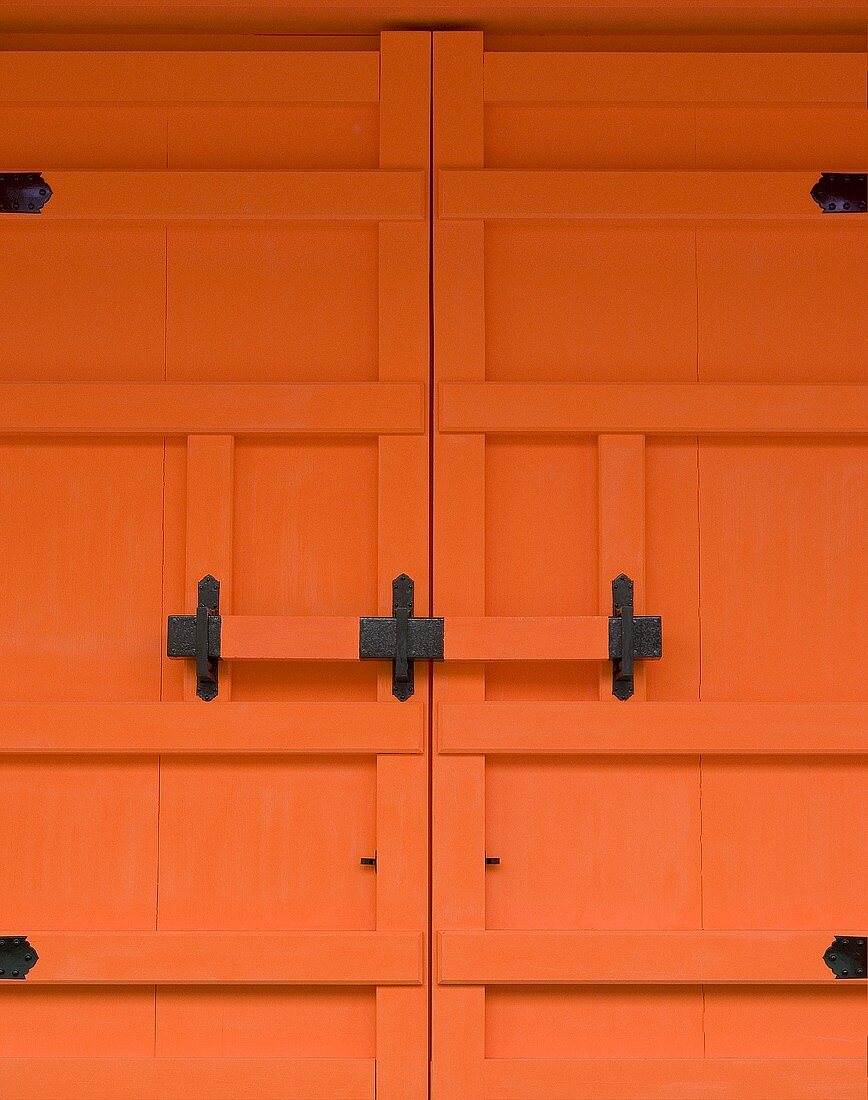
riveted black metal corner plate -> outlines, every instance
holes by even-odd
[[[197,696],[204,701],[211,701],[217,696],[219,688],[219,662],[221,654],[221,618],[219,614],[219,601],[220,583],[210,574],[199,580],[197,610],[195,615],[169,616],[167,632],[167,655],[171,658],[192,658],[196,661]]]
[[[0,173],[0,213],[38,214],[51,197],[52,190],[40,173],[19,172],[17,173]]]
[[[824,954],[823,961],[833,971],[836,980],[841,979],[856,979],[865,978],[868,973],[868,937],[862,936],[840,936],[836,935],[833,942]]]
[[[413,617],[414,603],[414,581],[404,573],[393,581],[393,617],[364,616],[360,618],[359,644],[359,656],[361,660],[383,659],[393,661],[393,695],[400,701],[405,701],[414,695],[414,660],[444,660],[444,620],[440,618],[417,618]]]
[[[820,179],[812,188],[810,193],[811,197],[820,207],[824,213],[865,213],[868,208],[868,173],[822,173]]]
[[[612,694],[622,702],[633,696],[635,688],[634,659],[658,659],[662,657],[662,620],[660,616],[635,616],[633,612],[634,602],[634,588],[632,579],[625,574],[620,574],[612,581],[613,613],[609,620],[609,657],[613,664]]]
[[[0,936],[0,980],[24,980],[29,972],[38,962],[38,955],[28,941],[27,936],[17,935],[8,936]]]

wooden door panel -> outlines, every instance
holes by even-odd
[[[485,235],[486,341],[486,380],[497,381],[607,382],[612,381],[689,381],[695,378],[696,319],[694,239],[691,230],[645,230],[488,224]],[[517,314],[523,318],[520,327],[515,324]]]
[[[315,162],[321,168],[343,169],[349,167],[366,168],[377,163],[379,143],[379,114],[377,74],[375,69],[371,89],[346,94],[373,96],[373,102],[331,103],[268,103],[247,105],[217,104],[171,107],[168,113],[168,165],[175,168],[197,168],[205,164],[213,168],[270,168],[281,169],[304,168]],[[323,94],[323,86],[318,85],[317,94]]]
[[[702,682],[704,698],[733,700],[864,701],[864,685],[859,677],[841,671],[840,618],[843,608],[862,606],[868,594],[864,572],[853,566],[865,551],[866,511],[866,445],[856,440],[723,441],[703,439],[699,454],[700,522],[703,539],[700,582],[703,600]],[[769,582],[787,592],[776,612],[774,630],[787,642],[756,659],[757,638],[768,630]],[[851,626],[855,654],[868,649],[868,624],[858,615]]]
[[[167,378],[182,381],[233,381],[241,377],[255,381],[377,381],[378,226],[291,226],[172,228],[168,238],[169,324],[167,334]]]
[[[435,174],[435,607],[446,616],[445,665],[435,669],[436,751],[433,761],[433,1097],[437,1100],[576,1100],[580,1098],[861,1096],[865,1086],[864,987],[835,981],[821,959],[834,934],[863,929],[864,767],[865,740],[864,647],[854,623],[853,677],[841,672],[841,615],[865,602],[853,568],[863,544],[865,395],[855,258],[864,252],[864,219],[828,219],[807,195],[828,162],[859,164],[864,124],[864,55],[839,53],[571,52],[468,34],[435,34],[434,160]],[[663,615],[663,659],[639,664],[632,700],[611,700],[611,671],[588,633],[583,654],[574,648],[579,626],[609,612],[612,580],[622,570],[634,578],[638,612]],[[460,639],[462,666],[450,664],[450,623]],[[525,661],[504,660],[507,634]]]
[[[165,354],[165,231],[151,227],[56,226],[50,235],[40,231],[40,227],[17,224],[3,229],[8,261],[0,275],[0,286],[5,299],[17,301],[15,310],[9,312],[4,328],[8,351],[2,370],[3,379],[11,381],[75,381],[156,380],[162,377]],[[21,294],[21,285],[33,288],[33,293]]]
[[[0,59],[8,113],[35,79],[44,98],[31,135],[18,125],[3,136],[3,168],[43,171],[54,192],[42,215],[2,226],[21,275],[40,290],[13,317],[0,423],[10,487],[4,498],[3,537],[10,568],[2,707],[3,838],[27,851],[3,893],[1,932],[28,934],[40,958],[25,983],[2,983],[18,1045],[6,1052],[0,1097],[113,1098],[249,1097],[301,1100],[421,1100],[427,1094],[427,681],[420,675],[414,700],[396,703],[387,664],[358,660],[359,616],[390,612],[392,579],[405,570],[415,578],[418,614],[428,606],[428,388],[429,373],[427,177],[430,105],[430,35],[408,31],[338,49],[5,52]],[[192,663],[166,658],[166,616],[195,611],[197,583],[208,572],[219,578],[228,638],[215,702],[200,702]],[[255,629],[236,661],[230,627],[262,616],[316,639],[316,625],[338,615],[355,630],[353,651],[312,645],[272,659]]]
[[[858,322],[862,292],[861,282],[864,268],[864,234],[848,230],[849,222],[838,231],[819,234],[815,228],[698,230],[696,248],[699,342],[699,376],[702,381],[799,382],[863,382],[864,335]]]

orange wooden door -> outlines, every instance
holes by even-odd
[[[428,602],[428,280],[429,34],[388,32],[378,39],[254,39],[225,50],[6,52],[0,58],[0,160],[4,171],[41,171],[54,193],[41,215],[2,219],[3,366],[0,399],[4,488],[0,505],[4,596],[0,634],[0,834],[7,861],[0,898],[0,936],[26,934],[40,959],[25,981],[0,981],[0,1097],[39,1100],[418,1100],[427,1095],[428,774],[425,731],[426,676],[408,703],[394,701],[387,666],[358,663],[358,616],[390,611],[392,578],[405,571],[415,579],[417,604]],[[226,656],[215,702],[197,701],[191,664],[165,659],[167,615],[195,611],[197,581],[208,572],[220,580]],[[297,640],[289,654],[267,648],[281,628]],[[346,623],[355,624],[355,652],[344,645]]]
[[[868,933],[866,802],[866,488],[865,291],[866,217],[823,214],[808,195],[821,172],[865,171],[865,52],[715,52],[680,42],[667,53],[603,44],[442,33],[434,38],[434,320],[437,396],[434,478],[434,606],[445,618],[446,658],[456,615],[464,663],[436,667],[434,680],[432,1097],[436,1100],[631,1100],[866,1097],[866,982],[835,979],[822,957],[834,936]],[[662,615],[663,659],[638,664],[633,698],[615,702],[601,624],[611,612],[611,582],[622,571],[635,580],[636,611]]]

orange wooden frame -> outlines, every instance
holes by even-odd
[[[736,227],[758,220],[845,234],[864,230],[864,218],[834,225],[819,216],[808,195],[817,172],[578,171],[487,168],[484,115],[488,106],[524,111],[529,104],[723,104],[737,85],[742,102],[817,104],[815,76],[826,72],[823,97],[850,106],[864,103],[864,56],[769,55],[671,54],[538,53],[484,48],[481,33],[435,34],[434,136],[436,400],[435,415],[435,605],[446,621],[446,650],[457,623],[463,664],[435,666],[432,855],[435,970],[432,1029],[432,1100],[526,1100],[696,1097],[711,1089],[730,1100],[807,1095],[863,1096],[865,1083],[864,1059],[541,1059],[486,1056],[486,988],[557,985],[780,984],[829,986],[832,977],[822,962],[828,931],[683,931],[661,932],[492,931],[486,925],[486,758],[537,756],[850,756],[868,751],[865,704],[646,702],[646,670],[637,665],[635,697],[625,707],[610,705],[610,667],[600,661],[600,703],[487,702],[483,660],[532,660],[550,644],[556,660],[558,620],[508,620],[485,616],[486,437],[596,436],[598,477],[599,618],[584,620],[590,635],[569,651],[571,659],[602,657],[594,632],[610,610],[612,577],[624,571],[635,580],[638,614],[657,609],[645,607],[646,436],[858,436],[866,432],[865,386],[836,384],[588,384],[535,381],[532,362],[525,381],[489,381],[486,372],[486,225],[571,222],[609,226],[690,224]],[[755,199],[764,190],[775,195],[774,208]],[[578,620],[559,625],[575,639]]]
[[[414,576],[419,609],[428,605],[428,196],[431,36],[424,32],[383,33],[378,51],[231,53],[125,52],[13,52],[0,58],[8,99],[31,98],[34,72],[46,94],[69,100],[224,103],[231,90],[242,102],[379,103],[379,167],[369,170],[297,171],[49,171],[56,192],[37,229],[47,234],[69,221],[375,222],[379,250],[378,378],[370,383],[2,383],[0,432],[31,435],[179,435],[186,438],[186,507],[183,570],[188,612],[194,610],[197,579],[209,572],[219,577],[230,650],[234,628],[232,579],[236,435],[376,436],[378,442],[377,583],[381,614],[390,612],[391,578],[405,570]],[[281,1100],[424,1100],[428,1078],[428,856],[427,683],[420,677],[415,701],[400,707],[391,697],[391,670],[382,669],[376,703],[232,703],[232,664],[221,669],[220,698],[206,709],[196,698],[194,671],[185,669],[184,702],[3,705],[0,754],[195,754],[369,754],[376,758],[376,928],[371,931],[254,933],[86,933],[30,930],[41,958],[27,984],[277,984],[371,986],[376,990],[376,1059],[15,1058],[6,1061],[0,1094],[25,1097],[204,1098],[281,1096]],[[164,595],[164,615],[181,611]]]

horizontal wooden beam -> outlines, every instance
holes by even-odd
[[[423,752],[425,713],[422,703],[289,702],[233,703],[218,707],[203,707],[201,703],[0,703],[0,753],[21,755],[54,754],[166,755],[415,754]]]
[[[36,932],[28,930],[28,939],[40,958],[26,979],[26,984],[105,984],[186,985],[203,984],[284,985],[419,985],[422,981],[423,942],[421,933],[352,931],[268,932]]]
[[[786,104],[865,106],[865,57],[864,53],[730,52],[486,52],[484,62],[484,94],[486,102],[518,104],[705,104],[769,106]]]
[[[277,171],[155,170],[99,171],[51,170],[50,165],[41,169],[54,193],[40,215],[5,215],[10,226],[16,218],[31,228],[47,227],[53,222],[90,221],[156,222],[160,223],[210,221],[249,222],[303,221],[413,221],[426,217],[426,173],[412,170]]]
[[[717,1100],[801,1100],[806,1097],[822,1100],[865,1100],[865,1058],[829,1058],[745,1059],[736,1058],[624,1059],[487,1059],[484,1064],[484,1100],[548,1100],[568,1096],[573,1100],[704,1100],[713,1096]]]
[[[687,221],[802,222],[827,229],[836,227],[851,230],[868,229],[868,216],[840,217],[824,215],[809,193],[823,171],[859,172],[865,165],[822,165],[808,171],[675,171],[485,170],[441,170],[439,174],[438,205],[440,219],[484,220],[550,220],[683,222]]]
[[[356,435],[419,434],[425,431],[425,388],[417,383],[306,383],[286,384],[256,383],[63,383],[13,382],[0,384],[0,433],[50,434],[177,435],[204,434],[351,434]]]
[[[849,929],[821,932],[764,931],[760,932],[700,931],[622,932],[527,931],[441,932],[439,936],[439,982],[452,985],[631,984],[835,984],[835,978],[822,959],[835,934]],[[852,987],[852,982],[837,982],[837,986]]]
[[[18,1100],[229,1100],[375,1100],[375,1063],[373,1059],[220,1058],[58,1057],[16,1057],[4,1059],[0,1097]]]
[[[488,433],[545,433],[598,434],[607,433],[752,435],[835,434],[855,435],[868,433],[868,386],[855,384],[718,384],[708,383],[638,384],[484,383],[440,383],[439,427],[442,432]]]
[[[690,755],[854,755],[868,753],[868,703],[807,703],[635,702],[615,707],[597,702],[487,702],[483,703],[439,703],[437,711],[438,746],[441,753],[463,754]]]
[[[359,617],[299,616],[222,616],[221,654],[223,658],[237,660],[310,660],[359,661]]]
[[[558,661],[607,660],[609,655],[609,619],[603,616],[545,617],[450,617],[444,619],[444,658],[449,661]]]
[[[122,105],[149,103],[346,103],[379,101],[379,53],[374,51],[238,51],[37,50],[33,51],[5,51],[0,54],[0,94],[5,103],[77,103],[118,102]]]

